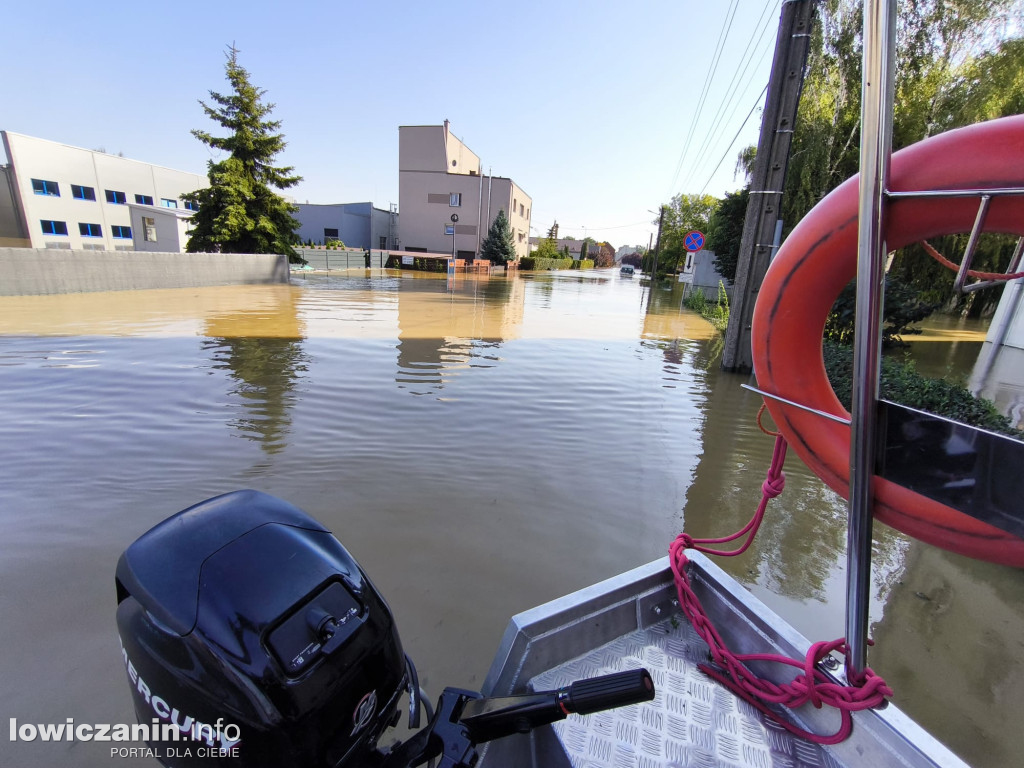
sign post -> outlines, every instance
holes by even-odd
[[[459,219],[458,214],[452,213],[450,219],[453,224],[445,229],[450,229],[452,237],[452,255],[450,261],[449,259],[448,272],[449,278],[454,277],[456,252],[456,239],[455,235],[456,225]]]

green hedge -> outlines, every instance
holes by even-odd
[[[583,259],[576,261],[572,261],[569,268],[574,269],[590,269],[594,268],[595,261],[589,259]]]
[[[907,406],[939,415],[957,421],[1024,440],[1024,433],[1014,428],[1009,419],[1002,415],[991,401],[976,397],[963,386],[945,379],[932,379],[918,373],[913,363],[883,358],[881,368],[881,397]],[[825,341],[823,348],[825,367],[834,390],[846,409],[850,410],[851,402],[853,357],[851,348]]]
[[[573,264],[573,259],[569,258],[555,259],[531,257],[523,257],[520,261],[520,268],[523,270],[542,270],[571,269]]]

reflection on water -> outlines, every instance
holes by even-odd
[[[344,276],[308,275],[288,286],[251,286],[0,299],[0,408],[5,415],[0,453],[0,525],[5,555],[0,561],[0,642],[6,650],[0,682],[10,715],[24,722],[129,722],[133,719],[114,633],[112,576],[117,557],[127,544],[161,519],[205,497],[244,486],[285,497],[331,527],[367,570],[394,609],[406,649],[419,664],[426,687],[479,687],[510,615],[660,556],[683,525],[695,536],[722,536],[744,525],[758,502],[773,443],[755,425],[759,399],[719,370],[722,336],[682,306],[680,285],[656,288],[611,272],[528,274],[511,278],[459,276],[450,287],[443,277],[362,269]],[[1024,585],[1021,573],[945,555],[878,525],[872,611],[876,638],[871,662],[896,688],[896,701],[978,766],[1002,765],[1024,750],[1024,735],[1005,718],[1024,704]],[[772,502],[762,533],[748,552],[722,565],[811,639],[830,639],[843,634],[845,507],[791,456],[785,494]],[[3,743],[0,764],[110,766],[98,745]],[[971,329],[936,329],[968,337],[911,344],[920,366],[958,368]],[[940,699],[940,682],[955,692]]]
[[[211,339],[203,343],[202,348],[212,353],[212,369],[225,370],[236,384],[229,393],[241,399],[243,411],[230,424],[239,431],[241,436],[254,441],[268,454],[275,454],[283,450],[290,421],[289,411],[296,402],[295,386],[306,370],[308,359],[303,352],[301,341],[282,338],[261,338],[224,337]]]

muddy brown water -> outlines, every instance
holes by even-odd
[[[379,271],[296,277],[291,285],[0,298],[0,629],[4,723],[113,723],[134,721],[114,623],[113,570],[121,550],[158,521],[205,498],[239,488],[254,488],[285,498],[330,526],[390,601],[405,645],[432,696],[445,686],[480,687],[510,615],[663,555],[683,524],[694,535],[721,535],[741,527],[756,506],[773,444],[754,424],[759,399],[719,370],[720,336],[700,318],[680,308],[678,287],[649,294],[646,281],[606,271],[457,279]],[[878,525],[876,532],[871,665],[896,689],[895,702],[975,766],[1010,766],[1024,751],[1024,574],[934,550]],[[750,551],[722,565],[812,640],[843,635],[845,516],[843,502],[790,457],[785,493],[771,505],[765,527]],[[0,765],[155,766],[154,760],[111,758],[108,744],[13,742],[8,731],[0,741]],[[982,337],[977,327],[939,322],[911,350],[923,369],[966,376]]]

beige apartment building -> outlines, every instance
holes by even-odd
[[[447,120],[441,126],[399,126],[399,246],[401,250],[446,253],[455,252],[457,258],[472,259],[476,257],[491,225],[501,209],[505,211],[510,223],[518,257],[528,256],[532,200],[511,178],[484,175],[480,158],[452,133]]]

